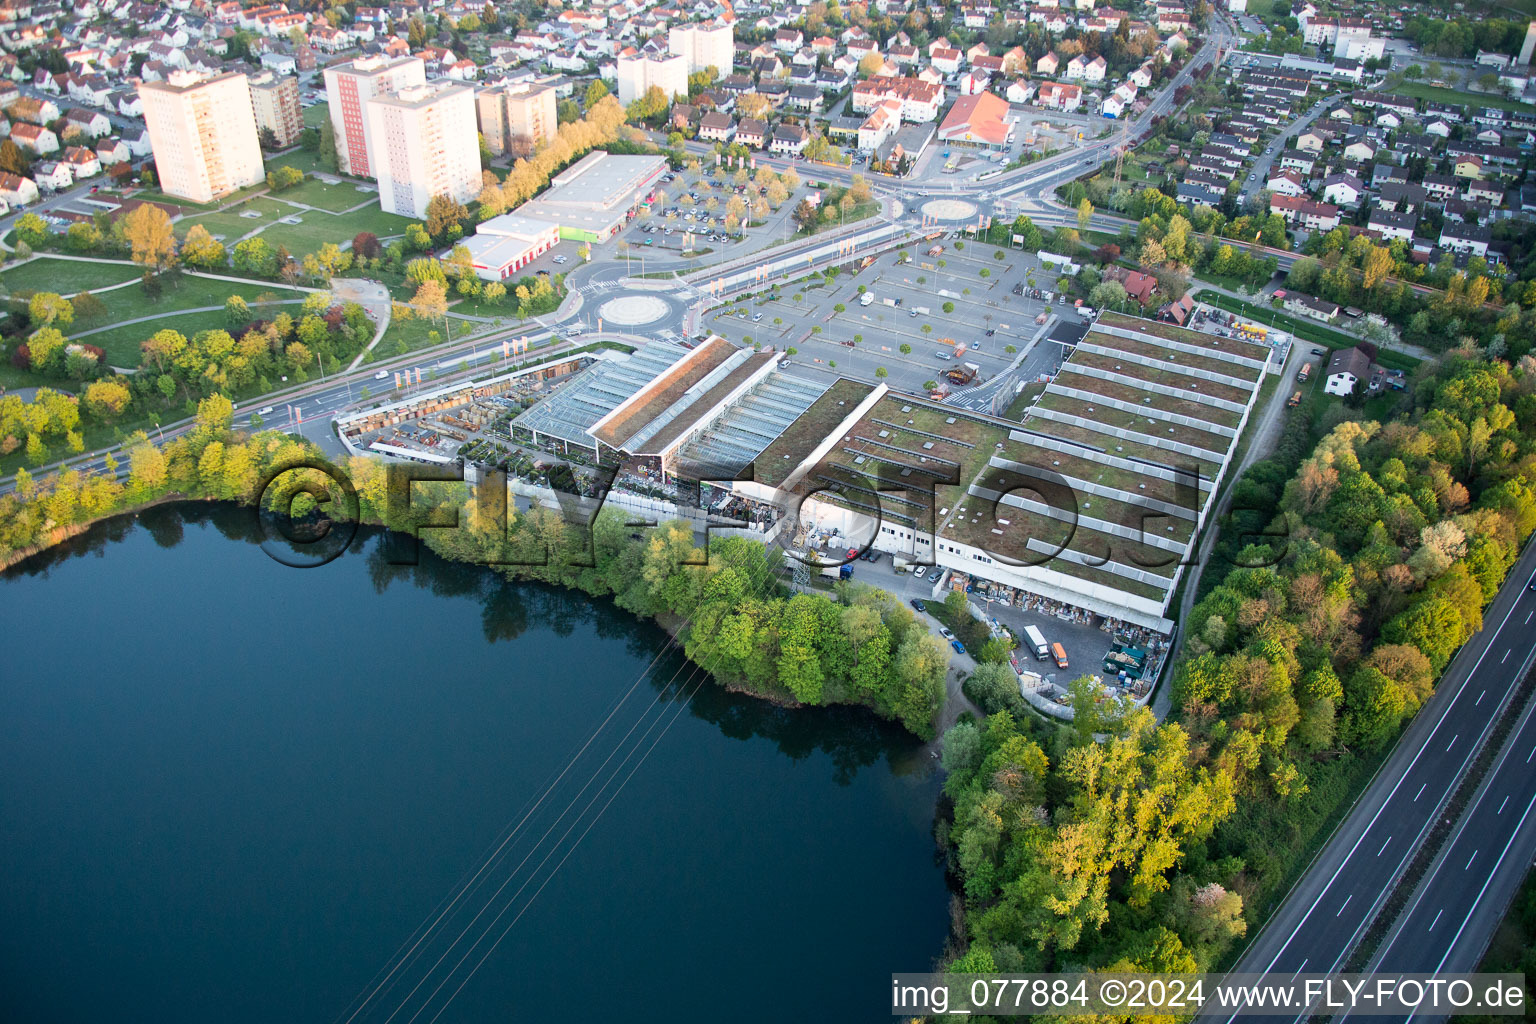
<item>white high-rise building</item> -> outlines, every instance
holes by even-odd
[[[476,198],[482,190],[474,91],[470,86],[441,81],[406,88],[392,95],[377,95],[366,103],[366,143],[373,175],[378,180],[381,206],[387,212],[418,218],[424,217],[431,197],[445,194],[464,204]]]
[[[201,204],[263,180],[264,168],[248,82],[244,74],[232,72],[206,77],[187,71],[176,71],[165,82],[145,82],[138,89],[162,191]]]
[[[669,47],[672,53],[682,55],[686,60],[688,73],[692,74],[714,66],[719,76],[730,75],[734,60],[734,32],[732,23],[713,23],[706,22],[678,25],[669,30]]]
[[[377,56],[360,59],[326,68],[324,73],[329,110],[341,172],[364,177],[376,177],[367,144],[365,107],[372,97],[396,92],[426,83],[424,60],[418,57],[387,58]]]
[[[688,91],[687,78],[689,73],[687,58],[681,55],[652,55],[638,54],[619,57],[617,61],[617,90],[619,103],[626,105],[641,97],[652,87],[659,87],[669,100],[679,95],[686,96]]]

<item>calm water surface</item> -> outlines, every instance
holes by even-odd
[[[947,896],[930,835],[938,783],[931,761],[906,734],[854,712],[787,712],[704,685],[666,651],[662,632],[580,594],[500,583],[486,571],[428,561],[415,570],[385,566],[376,537],[360,537],[354,552],[316,571],[277,565],[249,541],[250,515],[235,510],[186,505],[114,522],[0,577],[5,672],[0,673],[0,1019],[24,1022],[257,1022],[591,1020],[884,1021],[890,971],[928,969],[947,930]],[[413,951],[409,942],[466,880],[477,882]],[[546,789],[499,857],[488,856]],[[415,954],[383,980],[401,947]]]

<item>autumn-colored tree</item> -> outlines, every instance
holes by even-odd
[[[171,218],[161,207],[150,203],[141,203],[120,220],[123,236],[130,249],[132,260],[155,271],[163,270],[175,261],[176,243]]]

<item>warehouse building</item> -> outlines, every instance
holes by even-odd
[[[634,215],[639,205],[667,170],[666,158],[659,156],[614,155],[601,151],[594,151],[551,179],[550,187],[540,196],[524,204],[514,212],[520,217],[537,219],[558,225],[559,238],[588,242],[606,241]]]

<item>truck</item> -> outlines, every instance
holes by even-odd
[[[1310,362],[1305,364],[1298,370],[1296,378],[1297,382],[1303,383],[1307,381],[1311,373],[1312,365]]]
[[[873,303],[875,297],[872,292],[865,291],[860,297],[859,302],[861,306],[868,306]]]
[[[1058,668],[1065,669],[1069,667],[1068,659],[1064,647],[1058,642],[1051,644],[1051,649],[1054,660]]]
[[[926,316],[930,315],[930,308],[925,306],[915,306],[910,308],[910,315],[914,317],[919,316]]]
[[[1047,660],[1050,656],[1050,649],[1042,633],[1038,627],[1033,625],[1027,625],[1024,630],[1027,645],[1037,660]]]
[[[834,566],[827,566],[821,570],[821,576],[836,580],[847,580],[852,578],[853,574],[853,566],[847,562],[842,564]]]
[[[1287,403],[1287,406],[1292,408],[1296,407],[1300,404],[1302,397],[1302,391],[1298,390],[1291,397]]]

